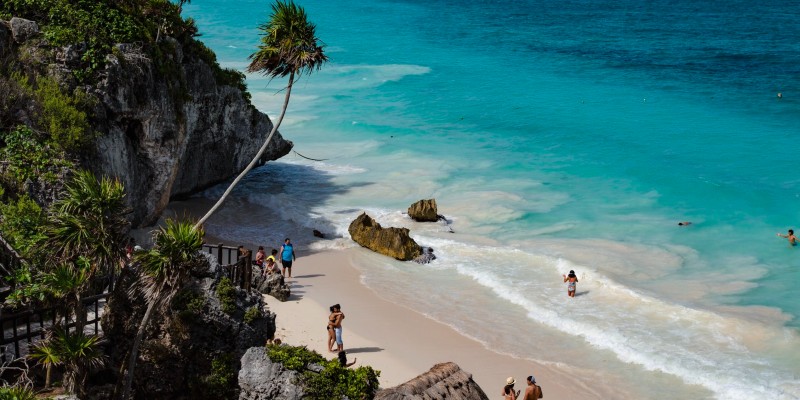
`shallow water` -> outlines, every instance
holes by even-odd
[[[352,247],[346,226],[364,210],[385,226],[407,226],[419,243],[434,247],[439,260],[426,266],[396,262],[364,252],[359,262],[366,283],[381,294],[448,324],[500,352],[541,361],[580,378],[580,384],[624,387],[635,398],[657,398],[664,390],[686,398],[800,398],[799,302],[800,251],[775,236],[800,221],[800,180],[793,162],[800,149],[800,30],[798,1],[741,1],[704,5],[686,1],[590,1],[542,2],[404,1],[301,2],[317,26],[332,62],[296,85],[281,133],[295,143],[295,153],[251,173],[219,215],[209,221],[208,231],[227,239],[278,245],[283,237],[291,236],[301,252],[309,228],[341,238],[313,245],[333,248]],[[256,26],[267,17],[264,2],[208,0],[184,7],[225,66],[242,69],[258,40]],[[250,75],[248,81],[256,106],[276,116],[282,101],[281,82]],[[452,225],[415,223],[402,214],[412,202],[434,197]],[[573,268],[579,274],[578,297],[568,300],[560,275]],[[500,321],[513,321],[516,330],[498,329]],[[225,189],[217,187],[203,194],[214,199]],[[692,226],[678,227],[677,221],[693,221]]]

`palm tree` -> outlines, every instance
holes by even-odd
[[[49,341],[43,341],[31,347],[30,357],[46,368],[46,374],[45,389],[50,389],[52,367],[61,364],[61,360],[57,350]]]
[[[115,270],[125,256],[124,245],[129,224],[125,216],[131,211],[125,204],[125,187],[117,180],[104,177],[98,181],[90,171],[78,171],[67,185],[65,195],[54,203],[47,228],[46,247],[53,250],[54,260],[58,266],[71,266],[73,274],[84,275],[79,286],[73,287],[70,293],[77,297],[74,308],[77,326],[80,331],[85,320],[85,311],[82,305],[82,298],[98,271],[107,273]],[[56,271],[62,278],[66,277],[67,270]],[[87,264],[77,261],[80,259],[86,260]]]
[[[259,161],[283,119],[289,102],[291,91],[296,79],[305,73],[309,74],[318,69],[329,59],[323,52],[324,46],[316,36],[315,32],[316,26],[307,20],[306,14],[303,8],[294,4],[291,0],[285,1],[278,0],[272,6],[272,13],[268,22],[259,26],[262,33],[261,42],[257,51],[250,56],[251,62],[247,69],[248,72],[259,72],[272,78],[289,76],[284,102],[280,116],[273,126],[266,140],[255,156],[243,171],[237,176],[213,207],[198,221],[195,227],[201,226],[220,206],[239,182],[255,165]]]
[[[77,394],[79,398],[85,398],[85,385],[90,369],[102,366],[105,362],[105,357],[98,345],[99,336],[86,336],[80,331],[72,334],[68,334],[63,330],[57,329],[56,334],[55,349],[66,368],[64,376],[64,387],[68,392]]]
[[[155,309],[168,304],[190,275],[191,271],[202,265],[203,256],[197,251],[202,247],[204,232],[194,227],[191,222],[179,222],[172,220],[167,220],[164,226],[154,235],[154,246],[151,250],[134,253],[133,261],[138,265],[141,271],[138,283],[132,290],[140,289],[148,303],[148,307],[140,323],[130,351],[122,399],[127,400],[129,397],[139,346],[143,338],[148,323]]]

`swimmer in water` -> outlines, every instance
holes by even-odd
[[[787,238],[789,242],[790,246],[796,246],[798,240],[794,233],[793,229],[788,229],[788,234],[784,235],[784,234],[777,233],[777,236],[785,238]]]
[[[682,221],[684,222],[679,222],[678,225],[681,226],[687,226],[692,224],[692,222],[688,221]]]

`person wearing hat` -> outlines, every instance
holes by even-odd
[[[536,384],[535,379],[532,375],[527,377],[527,387],[524,395],[522,400],[537,400],[543,397],[541,387]]]
[[[506,385],[504,386],[502,395],[503,395],[505,400],[516,400],[519,395],[521,391],[520,390],[514,391],[515,378],[509,377],[506,381]]]

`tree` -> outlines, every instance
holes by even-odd
[[[78,171],[66,187],[65,195],[53,204],[46,231],[46,247],[53,251],[55,264],[61,268],[65,266],[71,270],[56,270],[61,278],[82,276],[79,286],[73,286],[69,292],[76,297],[74,309],[77,329],[82,330],[85,314],[82,299],[97,272],[108,273],[114,271],[125,256],[124,246],[129,225],[126,215],[130,212],[124,201],[125,195],[124,187],[118,180],[105,177],[99,180],[89,171]]]
[[[30,357],[46,367],[46,388],[50,386],[52,365],[65,365],[63,385],[68,392],[77,394],[82,398],[85,394],[85,385],[90,369],[101,366],[105,363],[105,357],[98,344],[99,337],[95,336],[87,336],[80,332],[69,334],[67,330],[57,326],[47,340],[36,345],[32,349]]]
[[[202,247],[204,232],[196,227],[190,222],[180,222],[172,220],[167,220],[164,226],[154,234],[154,246],[151,250],[136,252],[133,257],[134,263],[139,266],[140,272],[138,281],[132,291],[140,290],[148,304],[146,311],[140,323],[130,351],[125,380],[125,384],[121,398],[125,400],[129,398],[139,346],[144,336],[145,331],[154,311],[169,303],[174,296],[181,288],[194,269],[203,265],[204,258],[198,251]]]
[[[50,389],[52,367],[61,364],[61,360],[56,348],[48,341],[38,343],[31,348],[30,357],[45,367],[46,371],[45,389]]]
[[[222,204],[242,178],[252,169],[262,156],[284,117],[295,80],[304,74],[319,70],[328,59],[323,52],[324,46],[316,36],[314,24],[308,21],[304,9],[294,4],[292,0],[284,1],[278,0],[272,7],[272,13],[268,22],[258,27],[262,32],[261,43],[255,53],[251,54],[247,71],[261,73],[272,78],[289,76],[284,102],[279,118],[274,124],[266,140],[249,164],[234,180],[215,204],[197,223],[195,227],[200,227]]]

